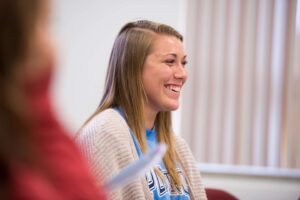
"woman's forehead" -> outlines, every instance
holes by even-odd
[[[172,55],[181,56],[185,56],[185,54],[182,42],[181,41],[181,40],[174,36],[159,34],[161,35],[156,35],[151,45],[151,49],[149,54],[154,54],[159,56]]]

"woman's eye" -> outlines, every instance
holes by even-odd
[[[172,60],[166,60],[165,63],[169,65],[171,65],[175,63],[175,60],[171,59]]]
[[[189,61],[183,61],[182,64],[184,66],[186,66],[188,62]]]

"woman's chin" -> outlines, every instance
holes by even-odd
[[[179,103],[173,103],[168,105],[166,110],[169,111],[174,111],[178,109],[179,107]]]

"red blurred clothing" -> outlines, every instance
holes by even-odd
[[[43,163],[46,168],[43,172],[18,164],[14,165],[11,170],[12,175],[10,191],[10,199],[35,200],[39,199],[46,200],[58,200],[97,199],[106,199],[106,195],[101,187],[97,187],[89,172],[88,168],[77,147],[73,141],[58,122],[53,112],[49,92],[49,85],[51,77],[51,73],[44,75],[36,80],[31,80],[26,87],[28,94],[29,101],[32,105],[32,113],[36,122],[33,128],[35,141],[39,155],[39,162]]]

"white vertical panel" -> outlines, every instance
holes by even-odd
[[[293,79],[293,84],[294,100],[293,104],[290,105],[294,107],[293,108],[294,113],[293,120],[294,122],[293,127],[295,138],[291,138],[296,142],[294,143],[295,147],[295,151],[292,155],[294,156],[295,160],[294,167],[300,168],[300,102],[300,51],[300,2],[299,0],[297,1],[296,18],[296,29],[295,42],[294,63],[292,72],[293,76],[292,81]]]
[[[202,0],[199,6],[199,17],[198,21],[200,26],[197,28],[198,34],[198,44],[197,42],[198,47],[197,58],[196,57],[197,63],[197,79],[197,92],[195,92],[195,102],[197,102],[197,106],[195,106],[195,110],[198,114],[194,117],[196,122],[194,125],[198,135],[197,138],[199,138],[197,141],[200,145],[195,144],[195,148],[200,150],[201,146],[203,147],[199,153],[202,159],[206,161],[205,159],[209,156],[206,156],[208,147],[212,145],[207,144],[207,138],[209,134],[207,131],[207,122],[206,113],[210,111],[207,105],[208,103],[208,96],[207,98],[208,90],[208,84],[207,86],[208,78],[208,70],[209,56],[211,36],[211,27],[210,29],[212,23],[211,19],[212,11],[211,12],[212,6],[212,2],[209,0]]]
[[[256,6],[256,1],[248,0],[245,5],[246,9],[244,15],[245,13],[245,24],[243,34],[244,32],[244,41],[241,41],[244,43],[242,51],[242,59],[243,57],[242,63],[243,71],[242,78],[243,76],[242,83],[241,92],[242,96],[241,101],[242,99],[241,105],[242,103],[241,115],[242,119],[241,129],[239,134],[241,134],[241,143],[239,151],[241,152],[239,160],[240,160],[241,164],[250,164],[250,153],[251,145],[250,147],[251,137],[251,129],[250,125],[252,119],[251,116],[252,106],[251,102],[252,98],[252,79],[253,74],[254,58],[253,52],[255,41],[255,32]]]
[[[228,26],[228,34],[226,39],[228,40],[228,47],[227,51],[228,57],[228,64],[225,66],[228,66],[227,70],[228,76],[228,86],[226,89],[227,94],[226,97],[225,113],[224,132],[224,147],[225,155],[224,162],[228,164],[233,164],[233,157],[234,151],[233,146],[235,138],[234,139],[235,116],[236,103],[235,101],[234,94],[236,94],[236,70],[238,66],[237,64],[238,50],[239,33],[240,7],[240,0],[229,0],[229,6],[230,6],[228,15],[229,19]]]
[[[294,133],[299,133],[296,136],[296,145],[297,143],[296,148],[295,157],[296,161],[294,165],[289,167],[291,168],[295,168],[299,169],[300,167],[300,144],[299,146],[300,142],[300,133],[299,135],[300,129],[300,125],[299,127],[300,121],[300,109],[298,109],[298,113],[297,117],[298,121],[298,126],[297,131],[299,131]]]
[[[258,165],[263,165],[264,153],[263,154],[264,137],[265,133],[264,132],[266,124],[264,122],[264,118],[265,106],[264,102],[266,101],[266,89],[265,82],[267,74],[269,73],[266,66],[268,57],[269,57],[268,50],[268,39],[267,37],[269,32],[270,32],[268,23],[270,20],[270,10],[271,8],[270,1],[259,1],[258,11],[257,16],[258,14],[258,21],[257,19],[258,24],[257,33],[256,57],[255,70],[256,82],[254,83],[256,92],[254,96],[254,110],[253,133],[253,165],[260,166]]]
[[[211,76],[212,80],[211,81],[212,87],[210,103],[211,102],[210,128],[210,140],[214,144],[209,146],[210,150],[210,156],[211,162],[216,163],[220,162],[220,154],[221,142],[220,137],[221,119],[222,115],[221,108],[223,100],[221,94],[222,96],[222,84],[224,76],[223,72],[223,68],[225,67],[223,62],[224,58],[224,47],[223,49],[224,41],[224,37],[225,33],[224,32],[226,19],[225,14],[226,6],[225,1],[221,0],[214,0],[214,11],[213,13],[214,17],[213,26],[214,33],[212,33],[213,37],[212,39],[213,49],[211,57],[211,65],[207,67],[212,69],[213,73]]]
[[[300,168],[300,113],[300,60],[300,2],[299,0],[295,3],[297,4],[296,9],[296,23],[295,44],[294,61],[293,67],[291,71],[292,79],[292,92],[293,98],[290,107],[292,119],[290,120],[292,121],[291,125],[292,133],[290,133],[291,139],[291,145],[289,154],[290,158],[290,162],[289,163],[291,167],[295,167]]]
[[[293,67],[293,61],[295,46],[295,30],[296,2],[295,0],[291,0],[287,2],[286,25],[286,41],[285,48],[284,77],[285,81],[283,84],[283,104],[282,125],[280,139],[280,167],[289,167],[289,155],[292,149],[296,149],[293,146],[294,140],[291,141],[291,136],[295,134],[292,126],[293,122],[293,118],[291,118],[293,111],[297,105],[291,106],[293,103],[293,99],[292,97],[294,92],[293,83],[293,73],[292,75]]]
[[[197,45],[194,44],[198,42],[197,35],[199,26],[197,17],[198,9],[199,5],[197,0],[186,0],[187,5],[186,18],[185,23],[186,21],[186,29],[185,34],[184,43],[186,50],[188,62],[187,68],[188,74],[188,79],[184,86],[181,97],[181,130],[180,132],[182,136],[190,145],[191,149],[195,155],[198,160],[200,158],[197,156],[198,152],[194,147],[193,142],[199,140],[198,136],[200,133],[195,129],[194,124],[195,124],[194,119],[197,114],[193,111],[195,110],[194,106],[196,106],[194,93],[194,83],[197,77],[197,63],[195,58],[197,57]]]
[[[282,73],[283,61],[284,49],[285,23],[284,25],[286,14],[286,2],[283,0],[275,0],[275,12],[273,22],[274,22],[273,37],[273,42],[272,47],[273,45],[271,68],[271,90],[270,107],[269,130],[268,156],[268,166],[277,167],[279,163],[279,138],[280,132],[281,112],[281,108],[282,102],[281,104],[282,86]]]
[[[296,42],[297,48],[296,52],[300,53],[299,50],[300,50],[299,47],[300,49],[299,45],[299,41],[300,27],[300,2],[299,0],[295,0],[297,1],[296,4],[297,5],[296,8],[296,38],[297,44]],[[296,54],[297,57],[299,57],[299,54]],[[300,63],[298,62],[297,62],[298,64]],[[298,60],[299,62],[299,59]]]
[[[295,138],[295,151],[297,152],[294,152],[295,159],[296,161],[293,166],[291,166],[289,167],[296,168],[300,169],[300,144],[299,146],[300,142],[300,106],[298,103],[298,107],[296,111],[295,118],[296,123],[295,126]],[[300,93],[299,89],[300,81],[300,75],[297,81],[298,83],[298,91],[295,91],[299,94],[297,96],[298,102],[299,104],[300,100]],[[298,43],[300,46],[300,33],[298,36]],[[299,58],[298,57],[298,63],[297,61],[299,68],[300,66]],[[300,48],[298,48],[298,53],[300,53]]]
[[[296,82],[296,86],[295,90],[297,94],[297,98],[298,97],[296,102],[300,102],[300,60],[300,1],[298,0],[297,3],[296,25],[296,31],[297,29],[296,38],[296,47],[295,54],[294,54],[296,58],[295,61],[295,68],[297,68],[297,73],[295,81]],[[298,106],[296,118],[298,121],[296,129],[297,137],[298,135],[296,155],[299,155],[297,156],[296,167],[299,168],[300,168],[300,144],[300,106],[298,103]]]

